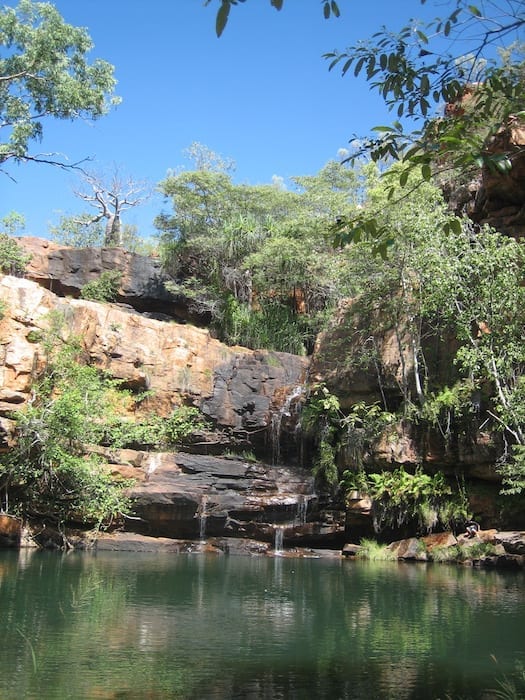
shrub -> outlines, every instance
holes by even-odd
[[[180,406],[174,410],[170,416],[166,418],[153,414],[138,422],[131,421],[116,417],[113,421],[105,423],[104,434],[102,440],[104,444],[119,448],[126,447],[156,448],[182,445],[197,431],[202,429],[205,425],[205,418],[196,407]]]
[[[103,302],[111,302],[117,299],[122,276],[121,272],[117,270],[108,270],[102,272],[98,278],[84,285],[81,290],[81,296],[83,299]]]
[[[361,549],[356,553],[356,557],[373,561],[384,561],[393,560],[397,559],[396,555],[392,550],[388,549],[388,546],[377,542],[373,539],[366,539],[361,540],[360,545]]]
[[[86,455],[86,445],[99,443],[103,435],[106,421],[111,420],[112,407],[111,394],[115,392],[115,383],[92,367],[80,364],[79,345],[74,339],[65,344],[58,340],[59,328],[57,318],[52,316],[50,324],[52,328],[43,341],[48,354],[47,368],[33,385],[33,401],[12,415],[16,422],[17,441],[15,447],[0,458],[0,489],[3,493],[3,506],[6,510],[10,507],[20,515],[32,515],[50,518],[58,522],[79,521],[100,527],[128,510],[129,504],[124,491],[130,482],[115,481],[99,459]]]
[[[32,256],[25,253],[18,243],[8,235],[4,233],[0,233],[0,271],[5,274],[20,276],[24,273],[26,267]]]
[[[366,493],[372,500],[372,512],[376,533],[385,528],[398,528],[404,524],[414,524],[419,531],[427,533],[431,531],[439,524],[450,528],[454,523],[466,520],[469,516],[466,495],[461,488],[455,494],[442,473],[438,473],[432,476],[424,473],[420,468],[413,474],[407,473],[402,467],[391,472],[385,471],[366,475],[363,471],[357,472],[354,479],[351,472],[345,472],[344,484],[348,488],[359,486],[358,490]]]

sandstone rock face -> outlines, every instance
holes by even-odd
[[[371,363],[367,366],[354,362],[361,348],[362,340],[361,334],[362,326],[358,308],[358,300],[346,300],[340,304],[330,329],[321,333],[318,337],[314,351],[310,375],[311,381],[324,382],[331,391],[337,395],[343,408],[348,408],[360,401],[373,403],[382,399],[376,368]],[[399,354],[397,339],[392,331],[377,339],[377,350],[382,358],[382,362],[390,371],[390,377],[384,381],[383,390],[398,402],[401,365],[404,361],[408,373],[413,365],[408,354],[401,358]]]
[[[520,238],[525,235],[525,127],[522,120],[515,116],[511,116],[506,126],[494,135],[486,146],[487,155],[507,154],[513,167],[506,173],[484,166],[475,179],[459,186],[447,185],[444,194],[451,210],[459,216],[466,214],[477,224],[486,224],[509,236]]]
[[[10,413],[29,400],[32,382],[46,362],[41,342],[49,323],[49,312],[57,312],[63,317],[62,338],[74,335],[81,339],[87,359],[136,391],[147,389],[151,392],[138,411],[166,416],[181,402],[199,407],[226,437],[226,443],[240,443],[261,451],[269,457],[285,454],[286,433],[292,443],[295,438],[294,402],[300,402],[309,360],[291,355],[228,347],[213,339],[206,329],[156,320],[115,304],[103,304],[77,299],[61,298],[33,281],[5,276],[0,279],[0,296],[6,305],[6,314],[0,322],[0,408],[2,448],[7,450],[13,439]],[[337,540],[344,531],[344,513],[324,512],[314,491],[311,473],[300,469],[214,457],[203,454],[157,454],[128,450],[106,451],[112,469],[124,476],[137,479],[132,494],[140,521],[130,520],[130,528],[159,536],[197,538],[204,519],[210,536],[252,538],[272,545],[277,525],[282,528],[285,542],[317,544]]]
[[[22,525],[20,521],[13,517],[4,514],[0,514],[0,548],[17,548],[20,546]]]
[[[471,218],[478,223],[487,224],[508,235],[519,238],[525,235],[525,124],[516,117],[511,117],[506,127],[495,134],[488,146],[487,150],[489,154],[508,154],[513,166],[506,174],[484,167],[481,176],[481,185],[477,191],[470,213]]]
[[[355,350],[359,320],[350,301],[343,304],[331,330],[320,336],[312,360],[291,355],[222,345],[205,329],[170,319],[192,317],[187,308],[178,312],[158,262],[116,249],[88,250],[66,249],[38,239],[21,239],[25,249],[33,253],[29,279],[0,277],[0,296],[7,308],[0,322],[0,450],[7,450],[13,444],[14,424],[9,414],[28,401],[33,380],[46,362],[41,343],[52,311],[63,317],[62,336],[74,335],[81,338],[87,360],[120,380],[134,392],[149,391],[134,415],[154,413],[166,417],[180,404],[196,406],[209,418],[214,429],[191,447],[192,454],[154,454],[130,450],[106,455],[117,473],[138,480],[133,493],[142,520],[128,526],[161,536],[198,538],[203,516],[210,536],[254,539],[271,545],[280,525],[286,544],[321,545],[338,541],[345,529],[355,543],[361,536],[373,536],[369,500],[358,495],[344,507],[334,504],[329,494],[315,495],[310,475],[299,468],[283,468],[300,462],[302,440],[297,428],[307,382],[325,382],[346,409],[361,400],[369,404],[386,399],[394,406],[399,400],[400,367],[410,368],[410,355],[400,357],[398,341],[391,332],[375,340],[390,377],[379,380],[375,367],[362,368],[348,361]],[[366,458],[377,468],[393,469],[402,464],[409,469],[421,464],[432,471],[466,471],[467,477],[494,482],[496,495],[499,479],[494,469],[496,451],[490,435],[470,436],[446,449],[437,436],[421,435],[401,423],[388,429]],[[123,273],[119,298],[123,303],[101,304],[77,298],[83,285],[106,269],[120,269]],[[473,508],[476,518],[492,527],[499,514],[493,503],[478,501]],[[263,462],[254,463],[216,457],[231,448],[253,450]]]
[[[62,333],[65,338],[71,334],[81,338],[88,360],[135,391],[150,390],[150,396],[142,404],[140,410],[166,416],[177,406],[184,402],[198,407],[219,427],[243,437],[247,443],[253,438],[254,446],[262,449],[271,442],[272,415],[280,411],[288,395],[304,382],[308,365],[308,360],[283,353],[257,352],[238,347],[233,349],[212,338],[207,330],[188,325],[162,322],[114,304],[103,304],[77,299],[62,299],[32,281],[6,276],[0,279],[0,294],[9,309],[0,325],[1,341],[0,370],[0,414],[3,418],[27,400],[33,378],[44,363],[44,355],[39,342],[49,323],[49,311],[59,312],[64,320]]]
[[[160,260],[128,252],[120,248],[75,248],[67,247],[42,239],[30,237],[21,237],[17,241],[31,257],[27,270],[26,277],[60,296],[79,297],[82,287],[89,282],[98,279],[102,272],[117,270],[122,274],[117,301],[128,304],[139,311],[168,318],[181,322],[189,321],[199,325],[207,324],[210,320],[207,314],[198,309],[186,296],[169,291],[169,284],[174,282],[173,278],[163,272]]]

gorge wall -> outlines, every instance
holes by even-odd
[[[25,279],[5,276],[0,279],[0,297],[7,307],[0,325],[0,449],[7,450],[14,439],[11,413],[31,398],[31,383],[46,359],[40,341],[53,310],[66,319],[62,334],[80,337],[87,361],[101,368],[135,392],[148,391],[131,420],[142,412],[168,417],[177,405],[195,406],[210,419],[210,428],[198,431],[182,453],[100,449],[115,472],[137,480],[132,490],[136,519],[126,522],[129,530],[161,537],[198,539],[204,534],[208,537],[256,540],[271,543],[280,535],[289,544],[329,547],[372,533],[369,501],[357,497],[347,508],[329,492],[317,491],[310,469],[308,446],[300,432],[300,409],[310,382],[324,382],[347,409],[357,401],[375,402],[381,393],[373,368],[353,370],[345,360],[353,351],[343,320],[352,303],[341,306],[339,322],[319,338],[313,358],[227,346],[214,339],[207,328],[197,326],[205,321],[191,306],[191,301],[171,293],[158,261],[116,249],[72,249],[34,238],[19,241],[32,256]],[[434,434],[418,435],[401,422],[380,442],[368,459],[386,469],[422,464],[431,471],[443,470],[452,476],[462,473],[481,486],[474,493],[472,507],[478,518],[495,526],[503,516],[497,496],[498,478],[494,470],[495,448],[491,436],[480,433],[475,441],[468,437],[447,450]],[[105,304],[79,299],[81,287],[107,269],[123,273],[117,303]],[[385,363],[400,363],[394,343],[385,335],[381,349]],[[395,381],[385,389],[395,396]]]
[[[132,492],[138,520],[129,520],[126,526],[151,535],[196,539],[205,521],[207,536],[252,538],[273,543],[277,529],[285,528],[288,541],[320,543],[340,540],[344,530],[344,512],[334,512],[326,495],[316,493],[311,472],[300,465],[300,437],[297,431],[297,415],[309,364],[309,359],[282,353],[228,347],[212,337],[207,329],[172,320],[179,312],[157,276],[156,292],[150,292],[147,312],[132,306],[158,270],[157,262],[117,250],[75,251],[33,239],[22,242],[33,255],[27,279],[4,276],[0,281],[0,295],[7,309],[0,323],[0,431],[1,449],[8,450],[14,438],[11,412],[30,400],[32,383],[46,359],[40,340],[49,322],[50,312],[58,312],[65,321],[61,332],[65,340],[70,334],[81,339],[86,360],[120,381],[134,392],[148,392],[129,420],[153,413],[166,418],[178,405],[197,407],[209,420],[210,427],[197,432],[184,453],[153,453],[140,450],[102,450],[114,471],[137,480]],[[106,268],[123,270],[122,303],[104,304],[74,298],[88,279]],[[248,451],[259,459],[241,456]]]

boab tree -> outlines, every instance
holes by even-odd
[[[123,212],[141,204],[149,197],[148,185],[144,182],[135,180],[131,177],[123,177],[116,169],[109,179],[92,173],[84,172],[83,176],[84,188],[75,191],[75,195],[97,211],[94,215],[85,214],[81,219],[77,220],[73,217],[73,222],[87,228],[100,222],[105,222],[105,229],[103,241],[103,246],[122,246],[124,242],[123,229],[121,218]]]

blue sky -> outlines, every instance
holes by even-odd
[[[314,174],[347,145],[353,134],[366,134],[373,125],[393,121],[379,97],[371,92],[364,81],[329,70],[322,54],[337,48],[341,49],[375,33],[383,24],[398,30],[411,16],[436,15],[436,7],[421,6],[419,0],[375,0],[369,4],[354,0],[338,0],[342,17],[325,21],[319,0],[286,0],[281,13],[270,7],[270,0],[251,0],[233,9],[225,32],[219,40],[214,33],[217,0],[204,8],[204,0],[58,0],[54,4],[68,23],[87,28],[95,45],[90,57],[105,59],[114,65],[122,103],[107,116],[95,122],[47,122],[42,143],[34,145],[33,152],[65,154],[71,162],[90,156],[92,170],[109,171],[116,166],[122,173],[155,186],[171,169],[186,165],[184,152],[192,142],[199,142],[236,162],[235,180],[240,183],[261,184],[271,182],[273,177]],[[57,223],[61,213],[74,214],[86,209],[73,193],[80,181],[73,175],[49,166],[30,164],[10,165],[7,170],[16,183],[0,173],[0,217],[14,210],[26,216],[26,234],[48,237],[48,222]],[[123,222],[137,225],[141,236],[154,235],[153,217],[167,206],[158,195],[146,204],[129,211]],[[14,7],[15,1],[2,2]]]

